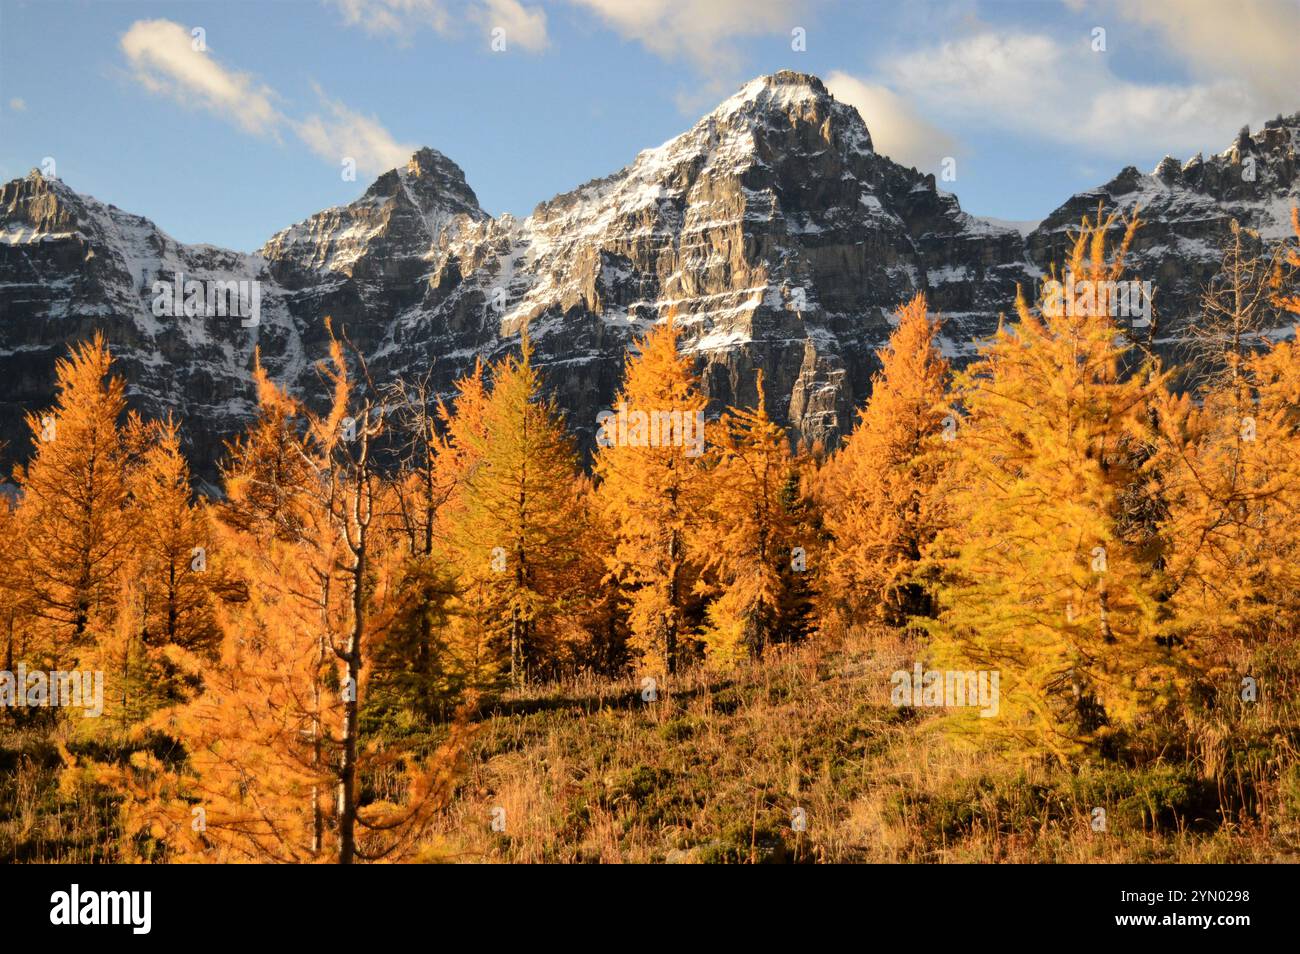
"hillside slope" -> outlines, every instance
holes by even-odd
[[[1077,775],[1041,766],[1018,768],[963,747],[940,729],[942,711],[897,708],[890,704],[890,673],[911,666],[917,648],[892,636],[857,637],[835,651],[810,645],[727,678],[694,673],[650,703],[634,681],[581,685],[506,698],[481,725],[472,765],[426,857],[430,860],[526,862],[1155,862],[1300,860],[1300,776],[1249,797],[1267,800],[1272,817],[1265,826],[1250,818],[1226,779],[1205,779],[1194,765],[1169,759],[1140,768],[1125,765],[1084,767]],[[1246,753],[1272,732],[1272,719],[1295,726],[1291,709],[1251,725],[1236,726],[1234,748]],[[1093,831],[1093,809],[1106,808],[1106,832]]]

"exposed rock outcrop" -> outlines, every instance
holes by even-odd
[[[629,345],[650,324],[675,313],[702,373],[713,409],[756,400],[756,369],[763,369],[769,410],[799,438],[833,440],[851,426],[853,409],[864,400],[896,306],[920,289],[946,318],[944,348],[960,361],[1012,303],[1017,283],[1031,285],[1062,252],[1067,230],[1099,204],[1129,210],[1140,203],[1147,222],[1134,253],[1139,275],[1157,281],[1163,333],[1174,336],[1218,256],[1217,244],[1233,216],[1274,242],[1289,234],[1289,207],[1297,200],[1296,153],[1300,117],[1279,121],[1209,160],[1165,161],[1148,177],[1128,168],[1104,187],[1074,197],[1029,233],[966,214],[932,179],[876,153],[864,120],[810,75],[783,72],[754,80],[684,133],[613,174],[542,203],[524,220],[486,215],[457,164],[429,148],[377,179],[359,199],[278,232],[255,256],[177,242],[148,222],[36,174],[5,184],[0,193],[0,427],[10,460],[27,452],[22,413],[51,401],[54,362],[70,343],[102,328],[113,348],[133,404],[151,416],[172,412],[182,418],[198,470],[210,479],[223,441],[241,428],[253,411],[249,376],[255,348],[273,375],[307,398],[321,390],[314,363],[325,355],[325,315],[363,351],[377,380],[432,371],[436,385],[447,390],[475,361],[513,346],[526,323],[552,386],[584,446],[591,446],[596,413],[612,399]],[[259,320],[202,313],[156,315],[154,281],[173,282],[177,273],[199,282],[259,282]]]

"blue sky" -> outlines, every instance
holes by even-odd
[[[459,163],[488,212],[526,215],[536,203],[630,162],[637,152],[673,137],[752,77],[786,67],[816,74],[862,112],[880,151],[933,172],[947,155],[956,159],[956,180],[945,184],[973,213],[1015,220],[1039,219],[1074,192],[1103,182],[1128,163],[1148,171],[1167,152],[1181,157],[1224,149],[1239,126],[1300,109],[1300,4],[1295,0],[1226,3],[1210,0],[862,3],[827,0],[555,0],[281,0],[277,2],[145,2],[141,0],[0,0],[0,176],[7,181],[53,157],[57,174],[75,189],[151,218],[178,239],[252,250],[279,228],[362,193],[371,180],[418,145],[432,145]],[[356,181],[340,175],[342,156],[356,158]],[[792,49],[795,28],[804,30],[805,50]],[[193,29],[202,28],[203,49],[194,50]],[[505,50],[492,50],[493,30],[505,40]]]

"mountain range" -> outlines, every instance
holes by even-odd
[[[1176,349],[1234,218],[1270,243],[1289,238],[1291,208],[1300,202],[1300,113],[1242,133],[1223,153],[1182,161],[1167,157],[1149,174],[1128,166],[1103,186],[1072,196],[1040,223],[1020,226],[970,215],[933,178],[876,152],[865,120],[811,75],[785,71],[753,80],[684,133],[639,155],[620,171],[543,202],[525,219],[484,213],[460,166],[432,148],[419,149],[404,166],[384,173],[354,202],[318,213],[275,234],[255,254],[177,242],[147,219],[102,203],[36,171],[0,187],[0,435],[7,460],[22,459],[30,447],[22,415],[52,402],[55,362],[73,342],[103,330],[134,406],[150,417],[173,413],[183,424],[195,470],[210,482],[223,445],[256,411],[250,375],[256,349],[271,376],[308,400],[324,391],[315,367],[328,345],[325,316],[364,354],[374,382],[427,375],[444,392],[481,357],[489,359],[513,347],[526,325],[547,381],[584,449],[593,443],[596,414],[613,400],[629,345],[651,324],[674,314],[702,376],[712,410],[757,401],[757,371],[762,370],[768,410],[799,439],[832,441],[847,431],[867,394],[898,305],[919,290],[945,319],[941,346],[957,363],[969,357],[1014,301],[1017,284],[1030,290],[1063,255],[1070,230],[1099,207],[1143,214],[1131,260],[1134,277],[1154,282],[1158,320],[1152,330],[1157,348]],[[159,310],[158,283],[183,289],[185,281],[258,283],[256,318]]]

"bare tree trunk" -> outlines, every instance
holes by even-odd
[[[322,729],[320,717],[321,705],[321,696],[319,674],[324,661],[325,639],[323,634],[318,638],[317,675],[313,682],[313,709],[311,733],[313,767],[319,778],[322,764]],[[312,851],[314,856],[319,854],[323,846],[324,822],[319,785],[314,784],[311,793],[313,820]]]
[[[1099,612],[1099,635],[1103,644],[1109,644],[1115,641],[1109,622],[1109,612],[1108,597],[1104,582],[1099,582],[1098,588]]]
[[[357,681],[360,668],[361,618],[357,616],[349,636],[345,658],[348,691],[344,703],[343,756],[339,778],[339,860],[341,864],[353,864],[355,853],[357,739]],[[354,608],[359,614],[362,595],[358,587],[354,594]]]
[[[670,676],[677,672],[678,612],[679,574],[680,570],[678,562],[679,542],[675,531],[670,539],[669,558],[669,587],[668,600],[669,604],[665,640],[665,651],[667,671]]]
[[[352,487],[341,503],[341,527],[343,539],[351,555],[349,570],[353,619],[344,652],[338,654],[345,666],[343,744],[338,786],[339,832],[339,863],[352,864],[356,857],[357,788],[359,683],[367,612],[365,586],[367,567],[368,531],[372,516],[373,496],[369,468],[369,446],[371,415],[368,407],[361,417],[360,443],[351,478]]]

